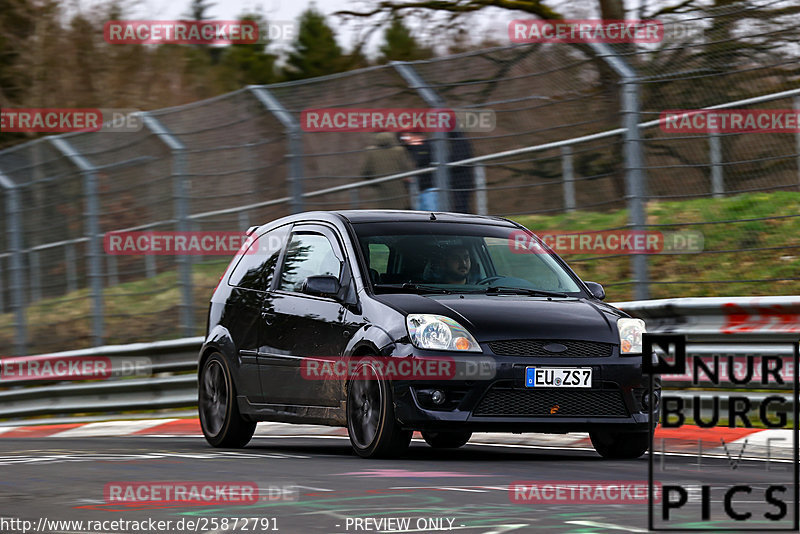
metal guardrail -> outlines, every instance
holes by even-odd
[[[743,343],[792,342],[800,339],[800,296],[778,296],[774,297],[722,297],[682,298],[621,302],[613,304],[631,315],[644,319],[650,332],[687,334],[687,342],[718,343]]]
[[[0,391],[0,419],[22,418],[47,415],[111,413],[139,410],[153,410],[196,406],[197,395],[196,373],[198,353],[204,338],[192,337],[165,341],[100,347],[32,356],[26,358],[53,361],[90,357],[107,357],[112,364],[145,357],[150,363],[151,376],[143,378],[113,374],[106,380],[71,382],[46,382],[20,379],[2,380],[0,386],[8,386],[8,390]],[[644,318],[650,332],[687,334],[687,354],[702,356],[737,354],[774,355],[791,358],[793,353],[792,343],[800,339],[800,297],[737,297],[669,299],[613,303],[633,316]],[[664,382],[666,387],[684,387],[688,384]],[[703,391],[686,392],[681,395],[708,395]],[[754,399],[763,395],[751,394]]]
[[[197,401],[196,373],[198,353],[204,338],[200,336],[173,340],[98,347],[25,357],[26,360],[36,359],[42,363],[93,357],[106,357],[114,369],[127,362],[137,363],[146,358],[150,376],[142,378],[114,372],[109,379],[74,382],[63,381],[51,382],[4,376],[0,386],[10,386],[8,390],[0,392],[0,419],[11,418],[23,418],[48,415],[103,413],[119,413],[128,411],[168,409],[195,406]]]

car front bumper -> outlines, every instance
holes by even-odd
[[[512,356],[499,356],[487,353],[470,355],[422,351],[405,346],[406,355],[423,358],[456,358],[460,361],[473,358],[495,362],[493,375],[473,380],[453,379],[419,379],[392,382],[396,417],[405,429],[421,430],[491,432],[532,432],[549,433],[586,432],[595,430],[646,431],[650,428],[648,407],[645,402],[650,381],[642,373],[642,357],[620,357],[615,351],[611,356],[595,358],[575,358]],[[592,388],[529,388],[524,383],[525,367],[592,367]],[[444,394],[445,401],[439,406],[432,401],[431,394],[437,390]]]

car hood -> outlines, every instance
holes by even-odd
[[[548,298],[516,295],[451,295],[379,294],[375,298],[406,314],[415,313],[425,313],[443,315],[454,319],[468,329],[479,342],[507,339],[570,339],[614,343],[619,343],[615,319],[626,316],[611,306],[576,298]]]

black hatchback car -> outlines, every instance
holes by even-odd
[[[648,402],[658,397],[648,392],[641,365],[643,322],[601,301],[605,295],[600,284],[582,281],[556,254],[526,228],[503,218],[447,213],[368,210],[300,213],[249,230],[249,241],[229,265],[211,299],[207,335],[199,359],[199,416],[206,441],[217,447],[242,447],[250,441],[258,420],[346,426],[354,452],[363,457],[387,457],[403,453],[416,429],[433,448],[460,447],[476,432],[550,433],[589,432],[595,450],[608,459],[640,457],[649,447]]]

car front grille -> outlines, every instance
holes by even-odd
[[[474,416],[541,416],[568,417],[572,416],[605,417],[627,417],[628,413],[620,390],[557,390],[553,389],[543,390],[521,389],[494,386],[490,389],[473,412]]]
[[[610,357],[613,351],[613,344],[587,341],[565,340],[509,340],[488,342],[490,348],[496,355],[513,356],[565,357],[584,357],[588,358],[599,357]],[[567,350],[558,353],[545,350],[545,345],[556,343],[566,346]]]

